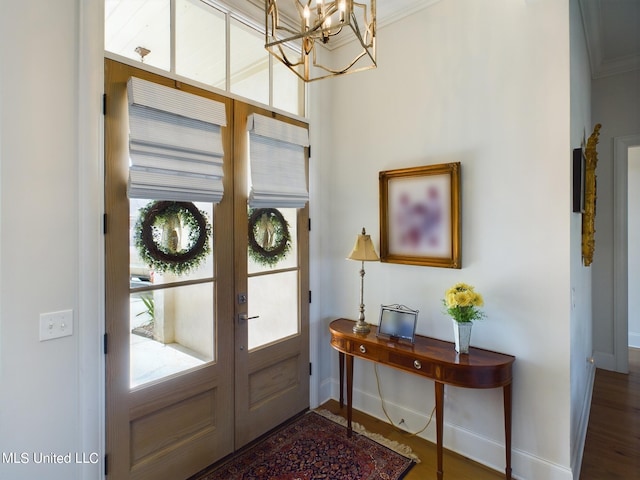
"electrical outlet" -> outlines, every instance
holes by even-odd
[[[44,341],[72,335],[73,333],[73,310],[66,310],[55,312],[40,314],[39,340]]]

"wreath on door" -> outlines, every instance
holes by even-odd
[[[288,223],[284,218],[281,212],[274,208],[258,208],[249,210],[248,232],[249,255],[252,260],[261,265],[272,267],[285,258],[291,249],[291,240]]]
[[[178,275],[187,273],[199,267],[206,259],[211,250],[212,227],[205,212],[198,209],[193,203],[187,202],[165,201],[152,201],[142,208],[134,229],[134,242],[141,259],[155,271],[162,273],[168,272]]]

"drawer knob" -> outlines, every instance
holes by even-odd
[[[418,360],[414,360],[414,367],[419,370],[422,366],[420,361]]]
[[[359,349],[362,354],[366,353],[366,347],[364,345],[360,345]]]

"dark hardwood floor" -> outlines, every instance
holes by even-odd
[[[596,374],[592,402],[581,471],[580,480],[640,480],[640,349],[629,349],[629,364],[630,372],[628,375],[597,369]]]

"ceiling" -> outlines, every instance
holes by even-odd
[[[582,16],[593,78],[599,78],[640,69],[640,0],[579,0]],[[387,25],[432,5],[442,0],[376,0],[378,27]],[[251,10],[263,12],[265,0],[225,0],[235,6],[242,3]],[[278,0],[284,3],[291,0]],[[262,17],[255,20],[262,21]]]
[[[376,0],[376,21],[378,27],[384,26],[430,6],[442,0]],[[264,22],[264,0],[220,0],[223,2],[236,8],[246,15],[253,17],[257,21]],[[278,3],[286,13],[288,8],[287,5],[292,0],[278,0]],[[260,12],[260,18],[255,17],[255,11]]]
[[[595,79],[640,69],[640,0],[580,0],[580,5],[591,66],[592,77]]]

